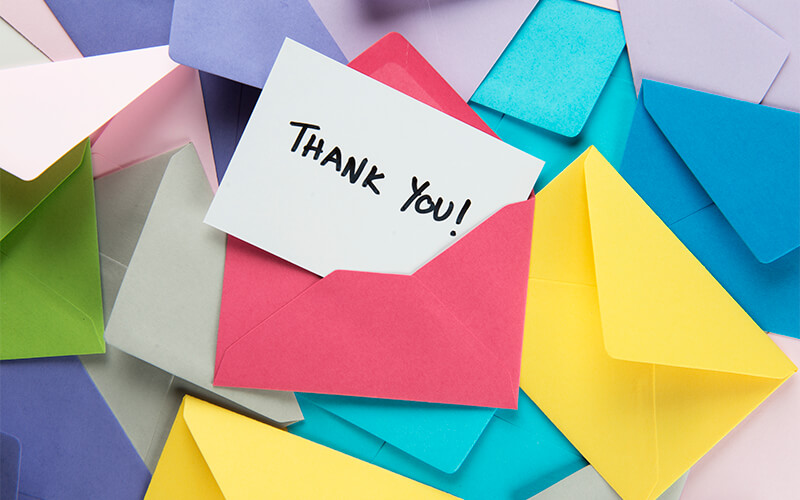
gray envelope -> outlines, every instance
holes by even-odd
[[[225,250],[225,236],[202,223],[212,195],[193,146],[188,145],[174,154],[168,154],[96,180],[96,191],[104,306],[107,317],[106,340],[111,348],[106,356],[86,356],[81,359],[146,462],[158,457],[183,394],[189,393],[263,421],[285,425],[303,418],[293,393],[213,387],[212,382]],[[132,359],[125,352],[148,363]]]
[[[556,484],[534,496],[530,500],[622,500],[602,477],[598,474],[592,466],[586,466]],[[688,474],[684,474],[674,484],[658,497],[658,500],[679,500]]]

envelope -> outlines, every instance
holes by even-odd
[[[620,169],[622,176],[756,322],[764,330],[796,337],[800,335],[800,249],[800,217],[796,208],[800,205],[800,115],[645,80]],[[770,166],[753,171],[753,164]],[[744,198],[758,201],[742,204]]]
[[[761,102],[787,58],[790,48],[786,41],[730,0],[708,0],[701,2],[690,0],[677,0],[666,2],[655,0],[618,0],[636,87],[638,93],[642,79],[650,79],[756,103]]]
[[[626,500],[655,499],[797,370],[793,364],[737,304],[595,149],[590,148],[537,196],[521,386],[607,482]]]
[[[453,498],[444,493],[277,429],[188,396],[184,399],[145,498],[149,500],[178,498],[221,499],[259,498],[265,495],[278,498],[309,498],[323,495],[334,498]]]
[[[137,241],[135,225],[125,225],[118,229],[118,239],[103,245],[104,265],[114,259],[126,270],[116,266],[118,274],[125,273],[105,330],[108,344],[217,395],[272,421],[283,423],[298,420],[302,417],[293,394],[212,387],[214,342],[218,321],[225,248],[225,237],[201,222],[212,196],[193,147],[186,147],[172,157],[164,172]],[[157,167],[148,172],[132,167],[98,180],[98,190],[101,194],[100,213],[110,217],[99,226],[102,232],[121,221],[140,219],[148,204],[145,192],[129,201],[118,201],[118,212],[108,212],[109,200],[123,200],[131,195],[131,188],[148,182],[134,179],[139,176],[162,175]],[[125,207],[138,200],[144,205],[139,214]],[[129,226],[133,231],[122,231]]]
[[[142,498],[150,480],[150,474],[76,357],[44,359],[8,361],[0,363],[0,429],[18,443],[15,463],[6,464],[6,438],[2,441],[3,467],[14,464],[18,474],[18,492],[20,498],[37,498],[75,500],[106,498],[133,500]],[[5,493],[5,479],[0,490]]]
[[[18,495],[18,487],[20,471],[20,445],[18,440],[12,435],[0,432],[0,498],[7,499],[16,499]]]
[[[627,53],[623,52],[580,133],[574,138],[559,135],[488,108],[472,103],[473,107],[483,120],[490,125],[503,141],[526,152],[533,154],[545,161],[543,169],[534,187],[534,192],[538,193],[542,189],[577,157],[590,146],[594,145],[612,164],[620,164],[636,104],[636,95],[633,85]]]
[[[800,94],[796,91],[800,86],[800,29],[798,29],[797,21],[800,17],[800,3],[789,1],[776,1],[768,2],[756,0],[734,0],[734,3],[776,33],[790,45],[790,53],[761,103],[767,105],[792,111],[800,112]]]
[[[261,88],[286,36],[343,63],[348,62],[307,0],[297,0],[288,3],[277,0],[260,0],[230,3],[210,3],[200,0],[176,0],[174,6],[169,44],[171,57],[182,64],[252,86]]]
[[[400,32],[414,45],[452,86],[464,100],[468,99],[482,81],[536,4],[538,0],[496,0],[492,2],[467,2],[411,0],[386,2],[373,0],[308,0],[349,61],[389,32]]]
[[[578,0],[578,1],[612,10],[619,11],[618,0]]]
[[[305,395],[297,395],[304,414],[304,420],[289,426],[289,432],[379,466],[464,499],[472,500],[479,499],[506,500],[526,498],[539,492],[584,467],[587,462],[524,393],[520,390],[518,410],[498,410],[459,469],[453,472],[445,472],[419,460],[380,438],[318,406]]]
[[[557,500],[572,499],[595,500],[621,500],[616,493],[595,470],[592,466],[587,466],[531,498],[530,500]],[[682,476],[679,480],[667,489],[663,494],[659,496],[657,500],[680,500],[686,477]]]
[[[80,52],[66,33],[48,7],[44,0],[5,0],[0,6],[0,17],[13,27],[33,45],[53,61],[57,61],[83,57]]]
[[[791,378],[706,455],[692,468],[681,498],[685,500],[698,500],[712,498],[763,500],[778,498],[792,498],[800,489],[800,479],[796,473],[798,469],[797,451],[800,446],[800,379],[796,375]],[[800,363],[800,340],[771,334],[771,338],[795,364]]]
[[[317,405],[391,443],[405,452],[443,471],[452,472],[458,469],[493,415],[494,409],[430,404],[376,399],[354,398],[308,394],[303,396]],[[387,35],[351,62],[349,66],[383,82],[492,135],[491,131],[405,38],[395,32]],[[275,281],[274,272],[286,279],[295,279],[284,283],[288,292],[298,294],[319,278],[282,260],[276,267],[268,266],[263,268],[264,280],[254,277],[269,255],[232,238],[229,240],[226,264],[226,282],[230,285],[223,288],[223,299],[221,315],[222,329],[231,320],[237,329],[236,319],[247,312],[264,310],[263,298],[270,297],[280,300],[279,291],[273,285],[265,286]],[[242,252],[253,255],[252,262],[237,259],[236,255]],[[235,275],[232,270],[244,264],[248,266],[241,276]],[[220,359],[223,351],[218,348],[217,355]],[[260,296],[256,302],[246,301]],[[230,294],[234,294],[236,298],[229,301]],[[258,313],[252,319],[259,320]]]
[[[148,49],[0,70],[0,94],[7,96],[25,96],[36,95],[37,99],[12,99],[4,101],[0,121],[0,168],[26,181],[36,178],[64,154],[96,130],[155,83],[178,66],[168,58],[166,46]]]
[[[4,297],[0,304],[0,320],[3,332],[0,348],[0,359],[26,358],[104,352],[102,312],[94,201],[91,176],[91,164],[88,143],[84,142],[69,152],[38,179],[26,182],[0,170],[0,273],[0,294]]]
[[[617,12],[571,0],[540,0],[532,12],[471,98],[472,101],[560,135],[574,137],[580,133],[625,45],[622,24]]]
[[[213,190],[217,187],[215,160],[205,114],[205,107],[198,71],[180,66],[125,108],[92,138],[94,172],[96,177],[146,160],[175,149],[190,141],[195,145]],[[49,4],[67,31],[85,55],[90,56],[164,45],[169,42],[169,32],[172,15],[172,0],[161,0],[150,2],[127,2],[120,6],[107,3],[65,0],[49,0]]]

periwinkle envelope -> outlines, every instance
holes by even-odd
[[[290,432],[465,499],[507,500],[526,498],[539,492],[585,466],[586,462],[558,430],[521,390],[518,410],[498,410],[459,469],[453,473],[446,473],[420,461],[388,443],[324,410],[303,396],[297,396],[305,419],[288,427]]]
[[[342,63],[348,62],[307,0],[294,0],[290,2],[279,0],[250,0],[231,2],[209,2],[202,0],[175,0],[169,44],[171,57],[179,63],[255,87],[263,86],[285,37],[289,36],[295,40]]]
[[[594,145],[612,164],[620,164],[636,103],[636,98],[627,55],[624,51],[605,85],[581,132],[576,137],[566,137],[474,103],[473,107],[500,137],[504,142],[545,160],[545,165],[533,189],[537,193],[542,189],[577,157],[590,146]]]
[[[27,497],[70,500],[103,499],[135,500],[143,497],[150,479],[150,474],[77,358],[64,357],[60,358],[8,361],[0,363],[0,429],[18,440],[20,446],[19,493]]]
[[[622,163],[619,172],[656,213],[756,322],[764,330],[796,337],[800,336],[800,250],[800,221],[797,208],[800,203],[800,115],[794,113],[664,84],[644,80]]]
[[[474,102],[560,135],[574,137],[580,133],[613,69],[625,45],[622,24],[618,13],[604,8],[570,0],[540,0],[537,5],[471,98]]]
[[[90,56],[169,44],[169,34],[174,0],[125,0],[110,2],[103,0],[45,0],[50,8],[69,36],[84,56]]]

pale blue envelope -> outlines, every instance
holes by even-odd
[[[580,133],[594,106],[625,45],[620,13],[574,0],[540,0],[532,12],[472,97],[471,101],[560,135],[574,137]]]
[[[800,114],[656,82],[644,80],[623,159],[617,170],[762,329],[800,338],[800,162]]]

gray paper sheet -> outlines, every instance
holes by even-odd
[[[585,467],[528,500],[621,500],[621,498],[596,471],[591,465]],[[658,500],[679,500],[687,477],[687,472],[658,498]]]

